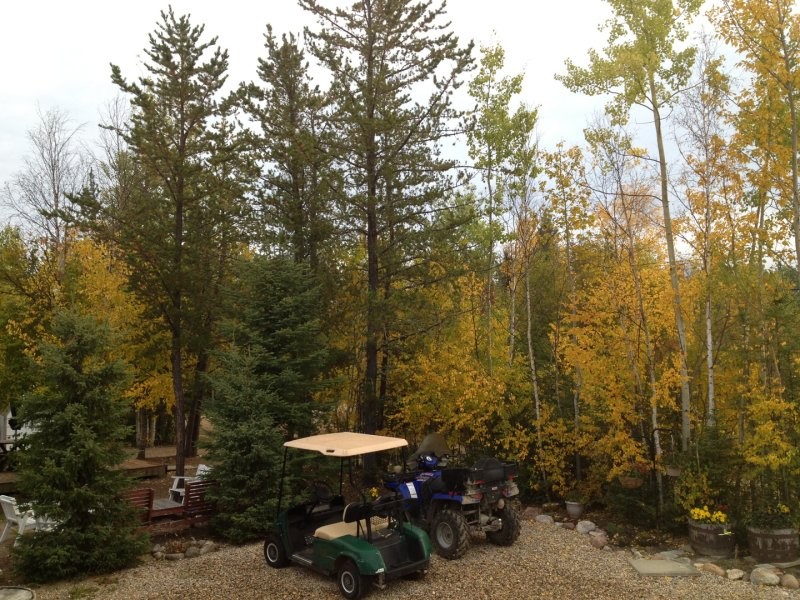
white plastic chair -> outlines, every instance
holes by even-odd
[[[172,485],[169,490],[169,496],[171,500],[182,503],[185,490],[186,483],[198,480],[209,475],[211,471],[211,467],[204,464],[198,464],[195,476],[174,476]]]
[[[0,502],[6,522],[5,527],[0,535],[0,544],[7,539],[12,527],[16,526],[18,530],[18,537],[22,535],[27,528],[37,529],[38,523],[32,512],[20,513],[15,498],[4,495],[0,495]]]

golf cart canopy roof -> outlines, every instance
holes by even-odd
[[[348,457],[397,448],[405,447],[409,444],[405,439],[399,438],[349,432],[338,432],[307,437],[288,441],[284,443],[285,447],[295,448],[319,452],[325,455],[340,457]]]

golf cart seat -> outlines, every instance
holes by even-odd
[[[374,532],[386,529],[389,523],[388,519],[378,518],[373,518],[372,503],[352,502],[345,507],[342,514],[342,521],[320,527],[315,530],[314,537],[329,541],[347,535],[369,539]]]

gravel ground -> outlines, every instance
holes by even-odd
[[[452,562],[433,556],[429,574],[424,581],[393,580],[384,590],[373,589],[368,597],[373,600],[420,598],[490,598],[500,600],[507,598],[580,599],[694,599],[698,600],[800,598],[800,592],[777,588],[757,587],[741,581],[730,581],[708,573],[686,578],[640,577],[628,563],[630,552],[625,550],[598,550],[590,546],[588,536],[541,523],[524,522],[520,540],[510,548],[496,547],[477,536],[464,558]],[[334,580],[296,566],[276,570],[265,566],[261,543],[237,547],[223,545],[218,552],[173,562],[149,560],[139,567],[103,577],[39,587],[36,591],[38,600],[89,599],[128,600],[132,599],[171,600],[212,598],[253,599],[341,599]]]

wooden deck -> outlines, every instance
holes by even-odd
[[[131,477],[137,479],[153,477],[165,477],[167,466],[162,462],[157,463],[136,459],[129,459],[122,463],[122,469]],[[0,494],[8,494],[12,495],[18,492],[17,485],[18,473],[12,472],[0,471]]]

